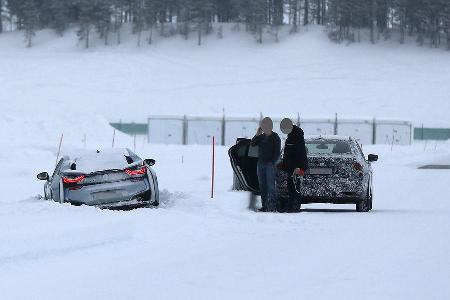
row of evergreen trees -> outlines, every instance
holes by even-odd
[[[421,46],[427,39],[432,47],[440,47],[443,38],[449,50],[450,48],[450,0],[338,0],[334,1],[329,1],[330,6],[328,8],[331,20],[335,25],[329,32],[330,37],[338,41],[346,39],[350,41],[360,40],[360,28],[370,28],[370,40],[373,43],[382,36],[386,39],[390,38],[393,26],[400,32],[400,43],[404,43],[406,35],[417,37],[417,41]]]
[[[127,23],[132,24],[139,46],[145,41],[151,44],[155,33],[163,36],[182,34],[187,40],[194,32],[199,44],[202,44],[202,35],[213,32],[213,23],[235,23],[237,28],[242,23],[246,30],[254,35],[259,43],[263,42],[264,33],[269,32],[278,40],[278,30],[281,25],[289,23],[292,34],[300,27],[312,23],[327,25],[329,37],[336,41],[361,41],[361,29],[369,29],[372,43],[382,37],[389,38],[393,29],[400,31],[400,42],[404,43],[406,35],[416,36],[418,43],[422,44],[428,41],[432,47],[439,47],[444,40],[450,50],[450,0],[0,0],[0,34],[3,30],[3,25],[9,22],[11,27],[24,31],[27,44],[30,48],[37,29],[52,28],[61,36],[68,27],[76,25],[79,39],[88,48],[93,34],[97,34],[107,45],[112,37],[117,44],[121,42],[121,27]],[[217,29],[218,37],[223,36],[220,24]]]

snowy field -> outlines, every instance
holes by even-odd
[[[92,49],[84,50],[81,44],[77,48],[75,32],[68,33],[61,39],[48,31],[38,32],[33,49],[24,48],[22,33],[4,33],[0,38],[0,74],[2,106],[10,113],[23,117],[38,113],[45,117],[50,113],[59,112],[57,118],[74,119],[89,106],[89,111],[100,114],[110,121],[122,121],[146,122],[148,114],[195,115],[222,114],[223,108],[228,115],[285,115],[287,109],[302,116],[318,116],[333,117],[335,112],[342,116],[389,118],[410,120],[418,124],[450,127],[448,115],[450,108],[450,51],[415,46],[414,42],[401,46],[396,39],[383,41],[373,47],[367,41],[349,46],[330,43],[321,27],[311,27],[296,35],[281,34],[281,42],[277,44],[267,38],[266,44],[258,45],[250,35],[244,32],[233,32],[227,27],[224,32],[224,39],[220,40],[213,34],[207,37],[203,46],[197,46],[195,38],[185,42],[181,37],[156,40],[152,46],[136,47],[136,36],[124,36],[123,45],[104,47],[100,40]]]
[[[450,242],[447,237],[450,229],[450,207],[448,203],[450,175],[448,171],[416,170],[417,166],[432,162],[450,161],[450,144],[440,144],[426,149],[420,144],[409,147],[395,147],[392,153],[388,147],[365,147],[365,152],[377,152],[381,161],[375,165],[374,192],[374,210],[369,213],[356,213],[353,206],[309,205],[299,214],[254,213],[247,210],[248,197],[246,193],[230,191],[232,176],[225,148],[218,148],[216,199],[209,199],[210,161],[210,148],[205,146],[149,146],[137,150],[146,157],[155,157],[162,193],[162,208],[118,212],[46,202],[35,197],[41,190],[41,182],[34,181],[35,165],[47,170],[52,169],[54,157],[49,153],[36,156],[37,163],[18,166],[16,162],[1,161],[11,175],[11,181],[7,192],[0,202],[0,288],[3,299],[211,299],[271,299],[276,298],[297,299],[447,299],[450,295],[448,280],[450,276]]]
[[[161,192],[161,208],[121,212],[66,205],[40,200],[44,185],[34,177],[41,171],[53,171],[59,137],[64,132],[63,153],[85,146],[90,149],[111,147],[113,131],[107,122],[121,118],[137,122],[150,114],[214,114],[223,112],[248,114],[260,111],[283,115],[287,107],[295,107],[309,115],[327,115],[335,112],[356,116],[402,117],[431,124],[449,125],[450,61],[448,52],[407,46],[405,50],[387,43],[375,46],[363,45],[346,46],[329,43],[316,28],[277,44],[258,46],[246,35],[244,39],[237,33],[199,48],[188,42],[180,50],[168,46],[186,43],[177,39],[160,41],[151,48],[136,49],[132,41],[120,47],[85,50],[74,48],[72,37],[56,40],[48,33],[38,33],[36,48],[22,49],[22,37],[17,34],[5,34],[0,37],[0,141],[0,186],[3,192],[0,201],[0,299],[354,299],[450,299],[450,254],[450,204],[450,172],[443,170],[417,170],[419,166],[431,163],[450,163],[450,142],[395,146],[364,146],[364,152],[380,154],[380,161],[374,164],[374,210],[369,213],[355,213],[354,206],[308,205],[298,214],[255,213],[247,210],[248,194],[231,191],[232,175],[226,148],[217,148],[216,198],[209,199],[211,154],[209,146],[180,146],[148,145],[138,140],[136,152],[145,158],[156,158]],[[116,147],[133,147],[132,138],[117,133]]]

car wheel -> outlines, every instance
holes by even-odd
[[[368,189],[366,197],[360,201],[360,202],[356,204],[356,211],[359,212],[367,212],[371,210],[371,196],[369,191]]]
[[[301,210],[301,208],[302,204],[298,202],[294,204],[293,207],[293,211],[296,212],[300,212]]]

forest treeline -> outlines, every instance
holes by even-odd
[[[291,34],[297,32],[300,26],[305,26],[311,23],[325,25],[330,39],[339,42],[343,41],[356,42],[361,40],[361,29],[370,32],[370,41],[374,43],[381,38],[390,39],[393,31],[399,32],[399,42],[404,43],[406,36],[414,36],[420,45],[427,43],[434,48],[445,44],[450,50],[450,0],[0,0],[0,33],[7,27],[14,30],[23,30],[27,46],[31,47],[36,30],[52,28],[61,36],[69,27],[76,26],[79,41],[88,48],[93,35],[97,35],[104,40],[105,44],[121,42],[121,29],[124,24],[131,24],[139,46],[145,42],[151,44],[156,33],[161,36],[182,35],[188,40],[192,35],[202,45],[202,37],[215,31],[220,38],[222,34],[222,23],[233,23],[238,28],[243,28],[255,37],[258,42],[262,44],[264,35],[270,34],[277,40],[280,26],[289,25]]]

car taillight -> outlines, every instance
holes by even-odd
[[[131,176],[136,175],[142,175],[146,173],[147,172],[147,168],[144,166],[142,168],[135,170],[130,169],[126,169],[124,170],[125,172],[126,173]]]
[[[361,164],[357,162],[353,164],[354,169],[358,171],[362,171],[363,168]]]
[[[62,178],[64,183],[68,184],[79,183],[86,178],[85,177],[84,175],[80,175],[82,176],[74,177],[75,178],[64,177]]]

